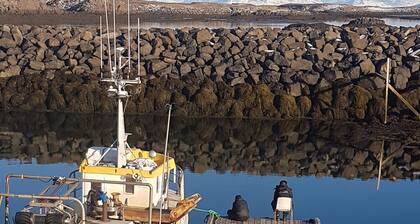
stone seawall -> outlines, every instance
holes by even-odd
[[[142,85],[132,91],[133,95],[127,103],[128,113],[155,113],[164,112],[166,103],[175,103],[179,115],[199,116],[292,118],[301,117],[352,120],[367,120],[383,117],[384,105],[384,80],[377,74],[385,74],[387,56],[391,59],[391,82],[414,107],[420,110],[420,26],[410,28],[388,26],[379,21],[364,18],[339,27],[322,24],[308,25],[294,25],[281,29],[259,28],[216,29],[212,30],[191,28],[173,29],[150,29],[141,31],[141,59],[140,70]],[[53,111],[101,113],[114,111],[114,104],[106,96],[106,85],[99,82],[100,66],[100,40],[99,29],[86,27],[10,26],[2,25],[0,29],[0,110]],[[389,110],[392,115],[413,118],[412,114],[392,95]],[[132,75],[137,74],[137,34],[134,30],[131,34],[132,62]],[[127,33],[123,30],[118,34],[117,45],[127,45]],[[109,70],[108,61],[105,54],[103,70]],[[104,43],[106,48],[106,34],[104,34]]]

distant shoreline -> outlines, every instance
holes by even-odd
[[[328,21],[342,21],[351,20],[360,17],[368,17],[384,19],[418,20],[420,21],[420,14],[416,15],[412,15],[406,14],[402,15],[394,14],[385,14],[371,13],[356,15],[345,14],[338,16],[335,14],[324,14],[322,13],[314,15],[295,15],[273,16],[254,16],[250,15],[242,16],[210,15],[187,15],[181,14],[177,15],[142,13],[131,14],[132,24],[137,24],[137,18],[140,18],[140,22],[161,22],[165,23],[169,22],[180,23],[187,21],[196,22],[209,23],[217,21],[240,24],[249,22],[256,23],[320,23]],[[17,15],[13,14],[0,14],[0,24],[17,25],[62,25],[85,26],[99,25],[99,13],[79,12],[77,13],[72,13],[56,14],[52,13],[44,14],[30,13]],[[122,24],[127,25],[127,16],[123,14],[117,15],[117,24],[122,25]]]
[[[131,4],[131,8],[132,18],[139,18],[144,22],[172,21],[188,19],[195,20],[226,20],[235,21],[284,20],[310,22],[319,21],[352,19],[362,17],[389,18],[412,19],[420,19],[420,8],[416,7],[406,7],[384,8],[365,6],[335,5],[327,4],[289,4],[276,6],[272,5],[232,4],[208,3],[194,3],[190,4],[174,3],[168,3],[133,0]],[[37,0],[20,0],[18,1],[4,1],[0,2],[0,24],[12,24],[19,25],[23,24],[34,25],[57,25],[61,24],[78,25],[92,25],[98,23],[98,16],[104,13],[103,0],[91,0],[87,3],[74,7],[59,5],[47,5],[45,1]],[[119,16],[118,21],[125,23],[125,15],[127,11],[127,5],[125,1],[117,2],[117,13]]]

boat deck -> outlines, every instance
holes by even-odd
[[[215,224],[275,224],[275,223],[274,219],[270,218],[251,218],[246,221],[239,221],[231,220],[225,217],[219,217],[215,222]],[[282,223],[289,224],[320,224],[320,223],[319,219],[313,219],[311,220],[295,220],[291,221],[289,220],[285,222],[279,221],[278,224],[284,224]]]

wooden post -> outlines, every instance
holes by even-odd
[[[383,139],[382,144],[380,156],[379,164],[378,173],[377,184],[376,188],[378,192],[379,190],[381,178],[381,174],[383,161],[384,147],[384,141]]]
[[[274,214],[274,224],[278,224],[278,213],[277,209],[275,209]]]
[[[103,212],[102,210],[102,217],[101,221],[106,222],[108,221],[108,203],[106,202],[104,202],[102,208]]]
[[[420,119],[420,114],[406,99],[400,94],[398,92],[392,85],[389,85],[389,89],[398,97],[399,97],[402,102],[415,114],[418,119]]]
[[[387,117],[388,103],[388,94],[389,82],[390,66],[390,60],[391,59],[387,58],[387,65],[386,78],[385,83],[386,81],[385,88],[385,103],[384,114],[385,112],[384,117],[384,122],[386,125],[387,121]]]

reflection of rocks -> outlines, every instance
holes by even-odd
[[[386,58],[391,58],[391,82],[413,106],[419,109],[419,89],[420,61],[417,54],[420,47],[420,26],[413,28],[387,26],[376,20],[362,19],[340,27],[316,24],[308,25],[292,25],[282,29],[261,28],[213,29],[184,28],[180,29],[149,29],[141,31],[141,64],[137,67],[137,35],[132,35],[132,68],[141,70],[143,84],[133,96],[127,110],[131,113],[161,113],[166,103],[177,102],[178,115],[205,116],[290,118],[304,117],[349,120],[361,120],[382,119],[384,81],[376,73],[384,74]],[[82,27],[8,26],[3,24],[0,39],[0,78],[0,109],[28,111],[51,111],[107,113],[113,110],[111,102],[105,95],[106,84],[100,83],[97,78],[100,73],[100,37],[97,29]],[[390,97],[390,113],[400,117],[412,116],[395,97]],[[127,34],[122,31],[117,38],[119,45],[128,45]],[[105,55],[104,70],[109,69]]]
[[[290,176],[310,175],[368,179],[376,177],[383,138],[387,139],[384,154],[383,177],[388,179],[417,178],[420,171],[419,122],[402,122],[385,126],[378,124],[367,126],[361,124],[313,121],[304,120],[298,121],[241,120],[221,119],[183,119],[175,116],[171,126],[170,153],[175,156],[179,164],[196,172],[203,172],[211,168],[220,172],[231,171],[241,171],[253,174],[276,174]],[[2,158],[28,159],[34,157],[41,163],[66,162],[80,162],[86,149],[93,145],[111,145],[114,129],[114,116],[101,116],[61,114],[22,114],[14,115],[4,114],[0,119],[0,154]],[[132,144],[148,149],[163,150],[166,124],[162,117],[127,117],[128,132],[134,133],[129,140]],[[38,127],[35,131],[32,127]]]

